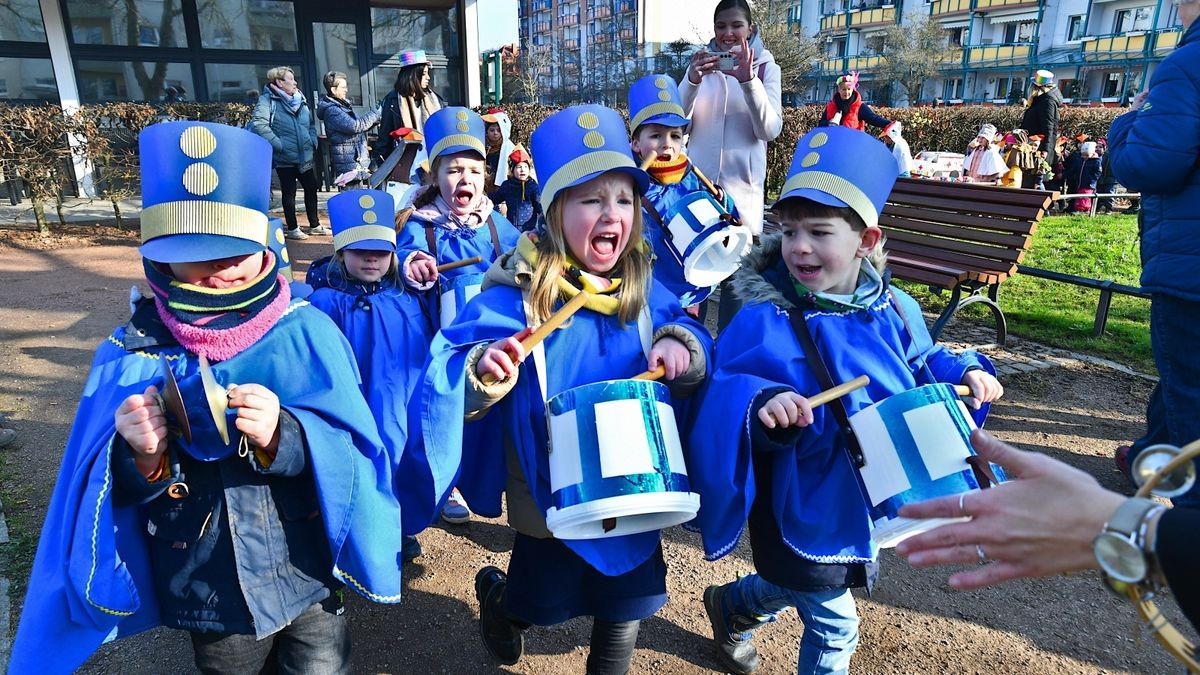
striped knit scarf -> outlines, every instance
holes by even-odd
[[[669,185],[677,183],[682,180],[689,167],[688,159],[686,155],[681,153],[675,160],[668,160],[664,161],[656,160],[650,166],[647,171],[654,180],[660,184],[665,185]]]
[[[181,282],[172,276],[168,266],[143,258],[143,265],[147,280],[154,295],[159,316],[176,340],[189,351],[204,355],[213,361],[227,360],[247,349],[264,336],[282,316],[290,302],[290,287],[278,272],[274,255],[267,250],[261,273],[245,285],[227,289],[211,289]]]

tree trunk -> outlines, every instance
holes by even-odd
[[[44,207],[40,199],[35,195],[31,195],[31,199],[33,206],[37,227],[38,234],[42,236],[50,236],[50,230],[45,216]]]
[[[114,196],[110,198],[114,212],[116,228],[122,229],[123,225],[122,215],[119,202],[117,198]]]

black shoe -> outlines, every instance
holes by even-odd
[[[493,566],[483,567],[477,574],[475,581],[476,598],[480,603],[480,615],[479,624],[481,637],[485,647],[498,662],[504,665],[514,665],[519,661],[523,653],[523,633],[508,617],[504,607],[504,596],[507,584],[507,579],[505,573]]]
[[[728,668],[730,672],[740,675],[745,675],[756,670],[759,664],[758,654],[748,630],[763,624],[759,622],[751,623],[744,621],[739,621],[740,617],[731,617],[728,623],[724,609],[724,598],[733,583],[720,586],[714,585],[707,588],[704,593],[703,600],[711,625],[719,659],[724,667]],[[731,623],[744,625],[743,629],[736,632]]]

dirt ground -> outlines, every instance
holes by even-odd
[[[0,454],[0,486],[14,542],[8,556],[15,611],[19,612],[31,553],[94,348],[128,314],[128,290],[143,278],[133,233],[108,227],[77,227],[44,241],[27,232],[0,230],[0,410],[21,435],[17,446]],[[852,669],[865,673],[1017,673],[1178,672],[1182,670],[1138,625],[1132,608],[1105,591],[1095,573],[1014,583],[995,590],[954,592],[944,583],[949,570],[914,570],[892,553],[884,552],[882,579],[871,598],[859,593],[862,638]],[[437,526],[420,535],[425,554],[404,569],[407,595],[401,605],[374,605],[355,598],[348,609],[353,632],[356,673],[582,673],[590,624],[586,619],[526,632],[526,657],[515,667],[497,669],[479,642],[472,586],[475,571],[485,563],[505,567],[513,536],[502,520],[475,520],[464,526]],[[988,427],[1005,441],[1061,459],[1090,472],[1109,488],[1124,489],[1110,459],[1113,447],[1138,435],[1142,407],[1152,383],[1102,366],[1078,364],[1041,370],[1005,378],[1006,398],[994,407]],[[698,537],[675,527],[664,535],[671,600],[663,610],[642,624],[633,672],[701,673],[718,670],[700,597],[704,588],[753,569],[747,545],[717,563],[704,562]],[[88,673],[192,673],[190,647],[183,633],[159,629],[103,647],[81,671]],[[801,624],[792,612],[757,634],[763,673],[794,672]],[[290,247],[300,277],[305,262],[332,250],[329,237],[315,237]],[[1168,613],[1179,625],[1183,618],[1168,599]]]

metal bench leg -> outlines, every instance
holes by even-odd
[[[932,341],[936,343],[942,330],[952,317],[955,312],[960,308],[961,286],[955,286],[952,290],[952,294],[946,307],[936,321],[930,333]]]
[[[1107,287],[1101,288],[1098,307],[1096,312],[1092,334],[1093,337],[1100,337],[1104,333],[1112,299],[1112,290]]]
[[[996,322],[997,340],[997,345],[1002,346],[1006,345],[1007,328],[1006,319],[999,305],[992,298],[981,295],[971,295],[963,300],[958,307],[960,309],[974,303],[983,303],[990,309],[994,316]]]

